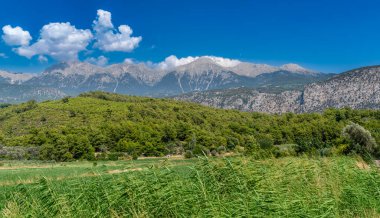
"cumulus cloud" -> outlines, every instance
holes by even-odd
[[[8,58],[8,56],[6,54],[2,53],[0,53],[0,58]]]
[[[126,58],[125,60],[124,58],[124,63],[132,64],[135,63],[134,59],[130,58]]]
[[[215,63],[224,67],[233,67],[239,64],[240,63],[242,63],[238,60],[232,59],[219,57],[211,56],[205,56],[203,57],[209,58],[215,62]]]
[[[74,26],[67,22],[68,23],[51,23],[44,26],[43,27],[40,32],[40,37],[37,42],[29,46],[22,46],[15,49],[16,53],[20,55],[25,57],[30,58],[36,55],[46,55],[50,56],[55,59],[61,61],[72,61],[78,59],[78,53],[86,49],[91,40],[93,36],[90,30],[86,30],[78,29]]]
[[[142,39],[142,36],[136,37],[132,37],[133,31],[130,26],[126,25],[120,25],[117,30],[113,26],[110,12],[102,10],[98,10],[96,19],[93,23],[93,28],[95,32],[95,37],[96,43],[95,41],[94,47],[98,48],[101,50],[109,52],[109,51],[113,51],[130,52],[137,48]]]
[[[162,69],[170,69],[183,65],[190,63],[198,59],[200,57],[191,57],[191,56],[183,58],[178,59],[176,56],[172,55],[168,57],[163,61],[159,63],[158,62],[158,67]]]
[[[48,62],[48,58],[42,55],[39,55],[38,58],[39,62],[44,63],[44,62]]]
[[[176,56],[172,55],[168,57],[163,61],[157,64],[157,67],[161,69],[167,70],[168,69],[172,69],[176,67],[188,64],[200,58],[208,58],[212,60],[215,63],[221,66],[226,67],[233,67],[239,64],[241,62],[240,61],[232,59],[225,58],[212,56],[196,56],[194,57],[190,56],[183,58],[177,58]]]
[[[93,21],[93,27],[95,32],[103,32],[114,29],[111,16],[112,16],[110,12],[103,10],[99,9],[97,12],[97,16],[96,20]]]
[[[13,28],[12,26],[8,25],[7,25],[2,28],[3,33],[2,38],[5,42],[7,44],[11,46],[23,46],[28,45],[32,38],[29,32],[28,31],[24,31],[21,27],[17,26]]]
[[[112,23],[110,12],[102,10],[97,10],[97,17],[93,23],[93,30],[85,29],[78,29],[69,23],[51,23],[42,27],[40,34],[36,42],[30,44],[32,38],[29,32],[24,30],[20,27],[14,27],[7,25],[2,28],[3,32],[2,39],[9,45],[18,47],[12,49],[19,55],[29,58],[36,56],[38,56],[38,61],[45,62],[48,57],[61,61],[73,61],[78,59],[78,54],[83,51],[87,51],[87,47],[91,44],[95,47],[103,51],[113,51],[130,52],[137,48],[143,37],[132,37],[133,31],[129,25],[121,25],[116,29]],[[108,59],[103,56],[98,58],[97,63],[108,63]]]
[[[109,59],[104,56],[100,56],[96,58],[94,57],[88,58],[85,60],[86,62],[100,66],[106,66],[108,63]]]

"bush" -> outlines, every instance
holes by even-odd
[[[244,140],[245,142],[245,148],[244,152],[247,154],[252,154],[258,150],[259,148],[258,144],[256,140],[253,136],[247,136],[247,138],[246,136]]]
[[[194,149],[192,150],[192,154],[195,156],[202,156],[209,155],[210,153],[209,149],[206,148],[200,145],[195,145]]]
[[[294,144],[284,144],[282,145],[276,146],[276,149],[274,151],[274,155],[277,157],[296,156],[296,153],[295,148],[298,146]]]
[[[260,147],[260,148],[265,149],[269,149],[273,148],[274,142],[274,141],[271,135],[263,135],[259,137],[257,141]]]
[[[347,149],[348,152],[353,152],[361,155],[365,157],[371,156],[372,155],[376,155],[378,151],[378,146],[375,140],[372,136],[370,132],[363,127],[358,124],[354,123],[352,123],[348,125],[343,129],[343,136],[348,139],[350,145]]]
[[[184,157],[188,159],[194,157],[193,153],[191,152],[193,151],[187,150],[184,155]]]
[[[62,99],[63,104],[64,103],[68,103],[69,102],[69,98],[71,97],[67,96],[63,98]]]
[[[108,160],[114,161],[119,160],[119,158],[121,159],[124,155],[124,153],[120,152],[112,152],[108,154]]]
[[[135,152],[132,154],[132,160],[138,160],[139,155]]]
[[[212,156],[218,156],[219,155],[217,151],[216,150],[212,150],[211,153]]]
[[[10,147],[4,146],[0,146],[0,159],[13,160],[35,160],[39,158],[39,148],[35,147],[28,147],[14,146]]]
[[[224,146],[220,146],[217,148],[217,152],[220,154],[222,154],[226,152],[226,148]]]

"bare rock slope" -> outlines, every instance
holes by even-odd
[[[380,66],[372,66],[353,70],[335,76],[325,81],[309,84],[301,91],[286,91],[279,93],[268,93],[262,92],[252,89],[240,89],[217,90],[205,92],[197,92],[189,93],[175,97],[176,99],[196,102],[205,105],[228,109],[235,109],[247,111],[253,111],[273,113],[296,112],[294,113],[313,112],[320,112],[327,108],[336,108],[349,107],[355,109],[380,109]]]

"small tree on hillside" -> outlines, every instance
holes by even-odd
[[[348,152],[355,152],[363,156],[367,157],[370,155],[375,155],[378,151],[378,146],[375,140],[372,136],[370,132],[363,127],[358,124],[354,123],[352,123],[348,125],[343,129],[343,136],[350,140],[350,145],[348,149]]]

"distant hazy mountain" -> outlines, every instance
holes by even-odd
[[[184,94],[176,97],[176,99],[196,102],[205,105],[222,108],[231,109],[235,109],[247,111],[255,111],[273,113],[296,112],[317,112],[332,107],[337,108],[348,107],[358,109],[363,109],[367,108],[374,109],[380,109],[380,66],[373,66],[354,70],[337,75],[325,81],[309,84],[301,91],[285,91],[278,93],[261,92],[254,89],[238,89],[216,90],[204,92],[196,92]]]
[[[38,100],[38,101],[58,99],[63,97],[67,95],[58,89],[46,87],[36,87],[25,85],[0,84],[0,102],[14,103],[18,102],[22,102],[30,100]]]
[[[1,71],[0,69],[0,84],[20,84],[34,77],[34,74],[31,74],[13,73],[5,71]]]
[[[169,68],[162,68],[141,63],[124,63],[101,67],[83,62],[61,63],[50,67],[40,74],[35,75],[27,74],[14,74],[6,72],[0,72],[0,88],[5,91],[0,94],[0,101],[9,101],[6,99],[14,99],[11,101],[25,101],[24,97],[19,99],[15,96],[10,97],[7,93],[12,93],[13,85],[17,84],[20,90],[29,90],[27,94],[22,92],[22,96],[27,96],[32,99],[45,99],[58,98],[65,95],[77,95],[83,92],[97,90],[126,94],[159,97],[177,95],[190,92],[245,87],[264,89],[270,92],[277,92],[285,90],[300,89],[306,84],[328,79],[331,75],[308,70],[294,64],[289,64],[278,67],[267,65],[235,61],[227,65],[222,63],[220,58],[208,57],[195,58],[192,62]],[[37,93],[34,97],[33,93]]]

